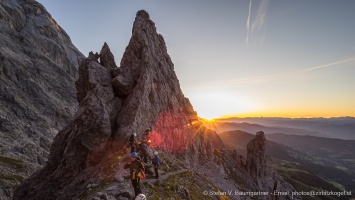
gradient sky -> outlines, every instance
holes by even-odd
[[[48,0],[37,0],[42,3],[55,19],[70,36],[73,42],[85,56],[90,51],[99,52],[104,42],[108,43],[118,64],[131,36],[132,25],[137,11],[144,8],[156,25],[158,32],[163,35],[183,91],[201,117],[210,118],[228,116],[315,117],[355,116],[355,0],[297,0],[293,1],[277,0],[196,0],[192,1],[186,0],[107,0],[103,1],[91,0],[60,1]]]

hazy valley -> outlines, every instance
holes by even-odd
[[[265,134],[276,133],[281,133],[297,135],[304,135],[317,136],[329,138],[348,139],[355,139],[355,117],[321,118],[275,118],[261,117],[259,118],[235,118],[215,119],[215,124],[207,125],[214,129],[218,132],[223,132],[233,130],[243,130],[247,132],[253,133],[259,130],[264,130]]]
[[[277,119],[269,118],[257,119],[248,118],[246,119],[221,119],[214,122],[204,121],[206,126],[222,131],[235,129],[232,131],[220,132],[219,134],[228,149],[235,150],[241,154],[246,154],[247,143],[254,137],[253,133],[259,130],[265,131],[267,140],[266,144],[266,152],[269,157],[268,164],[274,168],[289,182],[295,187],[297,191],[323,190],[334,191],[352,190],[355,186],[354,162],[355,160],[355,140],[348,140],[331,138],[319,137],[319,135],[324,135],[320,132],[313,132],[305,129],[315,127],[326,127],[326,121],[330,121],[328,127],[332,127],[332,131],[343,124],[352,123],[353,118],[325,119]],[[317,197],[320,199],[339,199],[335,197]],[[352,133],[351,129],[343,132]],[[263,125],[255,124],[253,123],[263,123]],[[348,197],[340,197],[343,199],[348,199]],[[338,136],[333,132],[333,137]],[[353,136],[349,133],[348,137]],[[266,125],[271,122],[270,126]]]

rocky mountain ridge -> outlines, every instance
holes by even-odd
[[[41,4],[33,0],[0,0],[0,7],[0,136],[0,199],[10,199],[12,192],[24,179],[43,166],[48,158],[50,146],[55,135],[68,123],[73,119],[77,104],[74,83],[78,75],[78,65],[84,57],[75,47],[66,33],[56,22]]]
[[[273,135],[265,134],[267,140],[265,144],[266,153],[268,156],[267,163],[275,169],[285,180],[293,185],[297,191],[321,191],[323,190],[336,192],[349,191],[354,187],[354,182],[352,166],[344,164],[338,161],[333,156],[331,160],[318,154],[319,156],[311,155],[313,154],[304,152],[309,142],[308,140],[310,136],[295,136],[285,135],[289,140],[282,143],[271,141],[269,137]],[[253,134],[237,130],[219,134],[228,149],[235,150],[244,155],[247,155],[247,144],[256,136]],[[332,196],[317,196],[311,198],[313,199],[352,199],[352,193],[350,194],[338,197]],[[291,148],[288,144],[298,144],[296,138],[290,139],[292,137],[306,137],[302,144],[304,147],[298,150]],[[341,152],[348,152],[345,149],[351,148],[351,146],[344,145],[343,149],[333,146],[329,150],[336,147],[338,152],[334,151],[332,154],[326,154],[332,156]],[[326,139],[325,141],[319,141],[325,144],[323,147],[327,147],[326,140],[334,140],[332,139]],[[312,145],[311,149],[319,149],[319,147]],[[350,156],[345,153],[342,154],[345,156]],[[337,143],[335,139],[332,143]]]
[[[168,54],[163,37],[157,33],[155,25],[146,11],[142,10],[137,12],[132,31],[132,36],[121,61],[120,67],[116,67],[113,56],[106,42],[99,53],[90,53],[88,58],[84,59],[79,68],[79,76],[76,84],[79,107],[72,122],[59,132],[54,139],[48,161],[44,168],[30,177],[16,191],[13,199],[131,199],[133,190],[130,181],[126,179],[127,171],[122,168],[127,158],[127,153],[124,147],[130,135],[134,132],[140,133],[148,127],[153,128],[152,137],[152,148],[159,149],[160,154],[169,165],[170,170],[166,170],[167,180],[173,179],[177,174],[187,173],[186,182],[189,177],[200,183],[196,193],[202,195],[201,188],[207,188],[224,191],[228,190],[243,191],[293,191],[293,187],[287,183],[275,172],[266,166],[264,151],[265,136],[261,132],[248,147],[250,154],[246,159],[225,149],[222,141],[215,132],[203,126],[188,99],[184,97],[174,70],[174,66]],[[188,183],[183,184],[168,194],[148,181],[146,190],[148,197],[168,197],[172,195],[177,195],[181,198],[192,199],[188,194],[193,192]],[[271,195],[260,197],[264,199],[274,199]],[[238,195],[227,198],[239,199]]]

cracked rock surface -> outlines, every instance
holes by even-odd
[[[49,151],[54,135],[72,120],[77,106],[74,82],[77,77],[79,64],[84,57],[75,47],[66,33],[56,22],[41,4],[33,0],[0,0],[0,139],[0,199],[10,199],[13,194],[13,190],[26,178],[44,165],[49,155]]]

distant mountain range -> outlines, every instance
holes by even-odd
[[[268,139],[285,145],[293,148],[299,151],[331,161],[335,162],[339,165],[345,166],[349,169],[355,169],[355,140],[347,140],[327,138],[310,136],[289,135],[283,134],[270,134],[265,137]],[[354,170],[348,171],[354,175],[355,175]]]
[[[279,133],[283,133],[301,135],[322,135],[318,132],[310,131],[302,129],[291,128],[285,127],[276,127],[266,126],[258,124],[254,124],[245,122],[240,123],[236,122],[213,122],[215,123],[206,124],[206,126],[210,128],[215,130],[218,133],[235,130],[241,130],[246,132],[255,133],[258,131],[262,131],[266,134]]]
[[[214,120],[214,123],[206,123],[207,126],[215,130],[219,133],[232,130],[241,130],[252,133],[262,130],[267,134],[276,133],[281,133],[297,135],[305,135],[318,136],[330,138],[347,139],[355,139],[355,118],[351,117],[341,117],[337,118],[236,118],[218,119]]]
[[[284,179],[293,185],[297,191],[324,190],[331,191],[337,191],[350,190],[355,188],[354,158],[355,154],[353,150],[355,144],[355,140],[342,140],[325,138],[308,136],[303,136],[280,134],[271,134],[265,136],[269,139],[266,143],[266,154],[270,156],[268,163],[282,175]],[[226,146],[231,150],[237,150],[238,154],[246,154],[246,144],[254,137],[254,135],[240,130],[224,132],[219,134]],[[338,199],[323,196],[318,199]],[[349,197],[341,197],[341,199],[349,199]],[[326,150],[330,154],[324,154]]]

